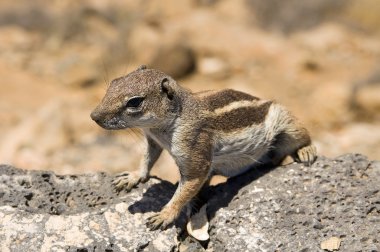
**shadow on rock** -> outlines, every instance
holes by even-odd
[[[177,188],[177,184],[173,184],[167,181],[162,180],[156,177],[160,181],[159,183],[151,185],[147,188],[146,192],[143,193],[141,200],[137,201],[130,205],[128,209],[130,213],[134,214],[135,213],[139,213],[156,212],[160,211],[165,204],[169,201],[174,193],[176,188]]]
[[[250,169],[250,170],[238,176],[230,178],[225,182],[215,186],[211,186],[203,188],[198,197],[196,204],[196,212],[204,203],[208,204],[207,212],[210,220],[214,217],[217,211],[222,208],[227,207],[232,200],[238,200],[238,197],[234,197],[239,193],[239,191],[243,188],[249,184],[253,181],[258,179],[276,168],[272,166],[263,165],[258,167]],[[216,195],[219,197],[214,197]]]
[[[221,208],[226,207],[234,198],[242,188],[276,168],[277,167],[265,166],[261,166],[252,169],[241,175],[229,179],[225,182],[217,185],[204,187],[191,204],[193,213],[197,212],[203,204],[208,203],[208,214],[210,219],[214,217],[216,212]],[[149,187],[140,200],[135,202],[129,206],[128,211],[133,214],[136,213],[159,212],[171,198],[177,187],[178,183],[174,185],[170,182],[159,179],[161,183],[150,185]],[[213,196],[218,195],[218,198]]]
[[[159,212],[167,204],[174,194],[178,184],[173,184],[167,181],[162,180],[158,178],[154,178],[160,182],[149,186],[143,194],[142,198],[140,200],[136,201],[128,207],[128,211],[132,214],[139,213],[146,213]],[[174,226],[180,229],[179,234],[183,231],[187,222],[187,216],[183,210],[179,217],[174,221]]]

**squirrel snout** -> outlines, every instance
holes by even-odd
[[[99,123],[101,120],[101,113],[94,111],[90,114],[91,119],[97,123]]]

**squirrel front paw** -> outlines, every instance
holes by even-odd
[[[119,174],[112,180],[112,184],[115,188],[116,191],[120,191],[124,189],[128,190],[129,192],[132,188],[137,186],[142,180],[141,176],[136,172],[131,172],[129,173],[125,172],[120,174]]]
[[[170,224],[174,222],[177,216],[177,212],[169,208],[165,208],[160,211],[162,212],[155,213],[151,216],[148,218],[147,225],[150,229],[151,230],[156,230],[160,228],[161,230],[165,230]]]

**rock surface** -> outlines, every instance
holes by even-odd
[[[27,251],[33,248],[37,251],[139,251],[147,250],[152,251],[171,251],[177,247],[177,231],[175,227],[162,231],[149,231],[145,224],[145,219],[149,216],[148,212],[157,211],[168,201],[175,188],[172,184],[155,179],[151,179],[149,183],[143,185],[129,193],[123,192],[117,193],[112,190],[111,183],[112,177],[102,173],[74,176],[59,176],[50,172],[38,171],[26,171],[7,166],[0,166],[0,251]]]
[[[216,193],[217,197],[212,198],[209,204],[212,208],[209,214],[216,216],[211,220],[210,242],[209,247],[215,251],[320,251],[320,243],[333,236],[338,237],[342,240],[339,251],[380,251],[380,161],[370,162],[365,156],[351,154],[339,157],[333,160],[325,158],[320,158],[310,167],[294,164],[278,168],[265,174],[252,173],[239,179],[230,179],[228,187],[222,186]]]
[[[200,200],[208,200],[208,214],[210,218],[210,241],[204,245],[188,238],[183,229],[185,222],[184,216],[172,227],[164,231],[149,231],[145,225],[145,219],[154,211],[158,211],[170,198],[175,188],[172,184],[155,178],[128,193],[124,192],[117,193],[113,191],[110,183],[113,177],[104,173],[65,176],[43,171],[24,171],[6,165],[0,166],[0,251],[26,251],[31,249],[37,251],[212,251],[321,251],[320,244],[331,237],[338,237],[341,241],[339,251],[380,251],[380,184],[380,161],[370,161],[364,156],[356,154],[349,154],[333,159],[321,157],[310,167],[294,164],[274,169],[264,167],[250,171],[242,176],[230,179],[225,183],[205,189],[200,196]]]

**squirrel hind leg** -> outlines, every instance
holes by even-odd
[[[309,166],[314,162],[317,156],[317,151],[315,146],[311,144],[309,145],[308,145],[298,149],[297,151],[295,160],[299,162],[301,162]]]
[[[310,137],[304,132],[301,131],[302,134],[294,134],[295,132],[293,130],[292,134],[286,133],[281,133],[276,136],[275,140],[272,145],[270,153],[271,163],[274,165],[280,165],[287,164],[292,161],[295,161],[310,166],[315,160],[317,156],[317,152],[315,146],[311,142]]]

